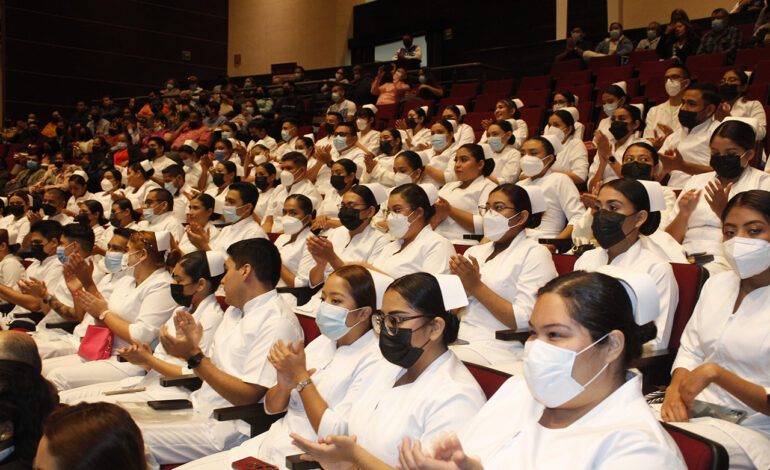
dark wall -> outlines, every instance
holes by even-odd
[[[104,94],[116,96],[140,96],[161,88],[170,76],[182,80],[189,74],[196,74],[200,79],[213,78],[226,73],[228,13],[227,1],[183,0],[164,0],[153,2],[134,0],[5,0],[4,26],[6,43],[2,45],[5,53],[4,116],[18,116],[31,112],[48,114],[51,109],[62,109],[67,116],[77,100],[98,99]],[[182,51],[190,51],[191,61],[182,61]]]

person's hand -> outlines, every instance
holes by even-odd
[[[698,394],[715,381],[721,367],[713,363],[708,362],[690,371],[680,383],[678,391],[682,401],[688,409],[691,409],[694,401]]]
[[[176,329],[176,335],[171,334],[166,325],[161,326],[159,337],[160,341],[167,353],[175,357],[186,360],[201,351],[199,347],[199,343],[203,333],[203,328],[201,324],[196,324],[194,319],[191,314],[182,310],[178,310],[174,317],[174,321]]]
[[[63,266],[63,275],[67,286],[71,293],[75,293],[82,289],[83,287],[82,283],[77,277],[74,271],[69,263],[65,263]]]
[[[688,408],[680,396],[679,390],[669,386],[666,390],[666,392],[663,403],[661,407],[661,419],[666,422],[687,422],[689,419]]]
[[[202,249],[208,245],[210,238],[208,231],[195,222],[189,222],[187,228],[186,226],[185,231],[191,244],[192,244],[197,248]]]
[[[398,130],[404,130],[404,131],[408,130],[408,127],[406,123],[406,120],[402,118],[395,121],[395,128]]]
[[[443,198],[439,197],[439,198],[434,205],[436,218],[440,222],[444,220],[448,217],[452,207],[450,203]]]
[[[183,121],[178,129],[179,129],[179,133],[182,133],[186,131],[190,128],[190,123],[189,119],[184,121]]]
[[[304,340],[302,339],[295,343],[290,342],[285,345],[282,340],[278,340],[271,349],[268,355],[268,360],[275,368],[279,373],[284,375],[296,385],[310,377],[310,375],[306,367],[306,358],[304,348]]]
[[[327,216],[319,215],[321,216],[316,216],[311,225],[311,230],[321,230],[327,228],[328,218]]]
[[[714,213],[715,213],[720,219],[729,199],[729,193],[734,183],[731,182],[724,186],[718,179],[714,179],[713,181],[709,182],[705,188],[705,192],[704,197]]]
[[[731,111],[732,107],[728,102],[722,102],[718,107],[714,115],[714,119],[721,122],[725,118],[731,115]]]
[[[364,161],[367,173],[371,173],[377,164],[377,162],[375,159],[373,154],[369,153],[364,153]]]
[[[20,290],[23,294],[30,295],[39,299],[45,299],[49,294],[45,282],[39,280],[31,276],[30,279],[26,280],[22,278],[18,281],[18,285]]]
[[[403,438],[402,443],[398,446],[399,452],[399,464],[395,467],[400,470],[482,470],[483,466],[478,458],[469,458],[463,451],[458,439],[454,433],[442,432],[440,436],[446,436],[447,441],[443,442],[441,438],[434,439],[434,446],[441,446],[441,452],[433,452],[437,455],[431,456],[429,451],[423,450],[420,440],[415,440],[413,445],[408,437]]]
[[[97,320],[102,313],[108,310],[108,302],[100,295],[98,296],[84,290],[78,293],[76,301],[79,301],[82,306],[87,313],[91,314]]]
[[[494,122],[493,119],[485,119],[481,121],[481,126],[485,132],[486,131],[487,131],[490,125]]]
[[[377,72],[377,76],[378,78],[382,78],[385,74],[385,72],[384,65],[382,65],[378,68]]]
[[[596,143],[597,151],[596,155],[604,162],[606,163],[608,158],[612,155],[611,145],[607,136],[601,131],[597,130],[594,133]]]
[[[123,190],[119,190],[113,189],[111,193],[110,194],[110,198],[114,201],[125,198],[125,194]]]
[[[596,207],[598,203],[598,199],[595,194],[589,193],[581,193],[580,196],[581,201],[587,209],[592,209]]]
[[[305,453],[300,458],[306,461],[316,461],[326,470],[346,469],[350,468],[354,458],[354,453],[356,446],[356,436],[328,436],[325,438],[319,438],[317,442],[313,442],[294,433],[291,433],[292,443]]]
[[[325,164],[329,163],[332,159],[331,154],[331,145],[315,147],[315,153],[314,155],[317,160]]]
[[[149,344],[140,342],[132,339],[132,344],[126,347],[117,350],[118,355],[127,361],[135,365],[145,368],[149,368],[152,360],[153,354]]]
[[[309,252],[310,252],[317,264],[327,264],[335,255],[333,244],[328,239],[315,236],[316,235],[309,235],[306,240],[306,244]]]
[[[421,143],[417,145],[417,147],[418,151],[422,151],[431,148],[431,144],[429,143]]]
[[[208,152],[200,157],[200,163],[203,170],[208,171],[213,165],[214,157],[213,152]]]
[[[568,51],[573,50],[576,46],[576,42],[572,37],[568,37],[565,42],[565,50]]]
[[[691,189],[681,195],[677,203],[680,213],[689,217],[694,211],[697,206],[698,201],[701,194],[701,190]]]
[[[659,154],[660,158],[660,162],[663,164],[664,174],[670,173],[671,171],[678,170],[684,165],[684,160],[681,154],[677,149],[673,149]]]
[[[451,273],[457,275],[461,280],[467,294],[470,295],[481,283],[480,267],[476,258],[470,255],[468,259],[462,255],[454,255],[450,257],[449,268]]]
[[[30,225],[34,224],[34,223],[39,221],[42,220],[42,215],[38,212],[31,210],[27,212],[27,217],[30,222]]]
[[[69,256],[69,261],[64,265],[68,265],[71,271],[80,281],[83,286],[90,286],[93,282],[93,276],[94,266],[92,261],[86,259],[79,253],[76,252]]]

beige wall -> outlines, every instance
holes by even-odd
[[[353,34],[353,7],[366,0],[229,0],[228,65],[228,75],[235,76],[270,73],[272,63],[296,62],[307,69],[330,67],[348,63],[347,39]],[[234,54],[241,54],[241,62],[239,66],[234,65]]]
[[[691,19],[709,17],[714,9],[721,7],[725,8],[729,11],[734,4],[735,0],[678,0],[674,2],[670,0],[608,0],[608,18],[610,22],[620,20],[624,27],[628,29],[646,27],[651,20],[664,24],[669,21],[671,11],[675,8],[681,8],[685,10]]]

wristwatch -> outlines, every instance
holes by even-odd
[[[105,310],[99,315],[98,320],[100,321],[104,321],[104,319],[109,312],[110,312],[109,310]]]
[[[308,378],[308,379],[298,383],[295,387],[298,393],[301,393],[305,387],[312,383],[312,379]]]
[[[43,303],[47,305],[49,305],[51,301],[54,297],[52,294],[50,295],[49,295],[43,299]]]
[[[608,159],[608,160],[610,163],[614,163],[616,162],[616,158],[614,156],[610,156]]]
[[[197,367],[201,364],[202,359],[205,357],[203,353],[201,352],[200,352],[190,357],[187,361],[187,366],[189,369],[193,369]]]

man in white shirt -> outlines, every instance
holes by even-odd
[[[189,209],[190,197],[195,194],[190,185],[186,183],[186,175],[182,167],[177,164],[171,164],[162,170],[163,181],[165,189],[171,193],[174,199],[174,207],[173,212],[177,220],[181,223],[186,222],[186,216]]]
[[[325,146],[316,146],[316,150],[314,154],[316,161],[315,165],[308,171],[308,175],[312,176],[313,172],[316,171],[315,186],[319,193],[326,195],[333,191],[330,181],[331,173],[329,162],[334,162],[344,158],[351,159],[357,166],[356,177],[360,179],[366,169],[365,162],[365,157],[366,153],[359,142],[357,134],[354,127],[349,124],[342,123],[336,126],[334,134],[331,136],[332,142],[332,149]]]
[[[140,229],[155,232],[166,231],[170,233],[176,241],[180,241],[184,234],[184,229],[174,214],[174,198],[168,190],[160,188],[150,190],[146,197],[142,209],[144,220],[138,224]]]
[[[0,284],[10,288],[16,287],[17,283],[22,277],[25,271],[24,267],[16,256],[10,251],[10,246],[16,243],[16,233],[10,234],[7,229],[0,229]],[[0,299],[0,305],[11,305],[3,299]]]
[[[679,115],[679,120],[683,127],[670,135],[664,142],[660,150],[660,160],[663,166],[663,174],[671,174],[667,186],[682,189],[692,175],[713,171],[709,164],[711,155],[709,142],[713,131],[721,124],[713,118],[721,99],[716,86],[710,83],[700,82],[691,85],[684,95]]]
[[[222,283],[227,303],[231,306],[226,312],[214,336],[211,357],[206,357],[199,346],[201,335],[190,313],[178,311],[176,335],[171,335],[165,327],[161,329],[160,340],[169,355],[188,361],[188,366],[203,382],[202,387],[189,397],[194,409],[163,420],[143,419],[138,413],[134,417],[142,431],[145,443],[155,461],[161,465],[188,461],[233,447],[249,438],[250,426],[242,421],[215,421],[211,415],[214,409],[232,406],[257,405],[269,388],[277,384],[277,374],[268,357],[271,348],[278,340],[294,346],[302,337],[302,331],[295,316],[282,301],[275,290],[280,275],[281,263],[279,251],[268,239],[251,239],[237,242],[229,248]],[[141,415],[146,416],[146,407],[142,405]]]
[[[201,228],[196,232],[191,227],[187,228],[188,237],[191,243],[201,250],[205,251],[214,250],[225,251],[233,244],[240,241],[253,238],[262,238],[267,239],[267,235],[259,223],[254,219],[252,214],[256,205],[259,195],[257,188],[252,183],[242,182],[237,182],[230,185],[225,199],[224,216],[226,221],[230,224],[222,229],[213,242],[209,241],[207,232]]]
[[[665,89],[669,96],[668,100],[649,109],[646,119],[646,123],[643,137],[649,140],[656,149],[660,149],[666,138],[681,127],[678,117],[683,97],[691,82],[689,71],[683,65],[673,64],[665,70]]]
[[[280,176],[281,184],[280,188],[286,193],[282,200],[292,194],[303,194],[309,198],[313,204],[314,210],[318,207],[322,199],[321,195],[311,181],[306,178],[307,172],[307,159],[301,152],[293,151],[284,155],[281,159],[280,170],[281,168]]]
[[[248,132],[251,139],[247,146],[247,152],[250,152],[254,147],[256,145],[260,144],[267,148],[270,152],[274,152],[278,145],[274,138],[267,134],[267,127],[263,119],[255,119],[247,125]]]
[[[331,112],[336,112],[341,114],[345,121],[352,121],[356,112],[356,104],[345,98],[345,90],[343,86],[339,85],[335,85],[332,89],[331,98],[333,102],[327,109],[327,114]]]
[[[58,188],[50,188],[45,191],[42,202],[41,208],[45,216],[42,220],[52,220],[64,225],[68,224],[73,222],[73,218],[64,213],[67,201],[65,192]]]
[[[176,163],[175,161],[165,155],[165,146],[166,144],[163,138],[159,137],[151,137],[148,141],[147,157],[151,162],[154,170],[153,179],[157,184],[163,184],[163,179],[161,176],[163,169],[169,165],[172,165]]]
[[[272,154],[279,159],[283,157],[286,154],[295,150],[295,146],[298,135],[299,124],[294,118],[288,118],[283,121],[281,131],[281,142]]]

